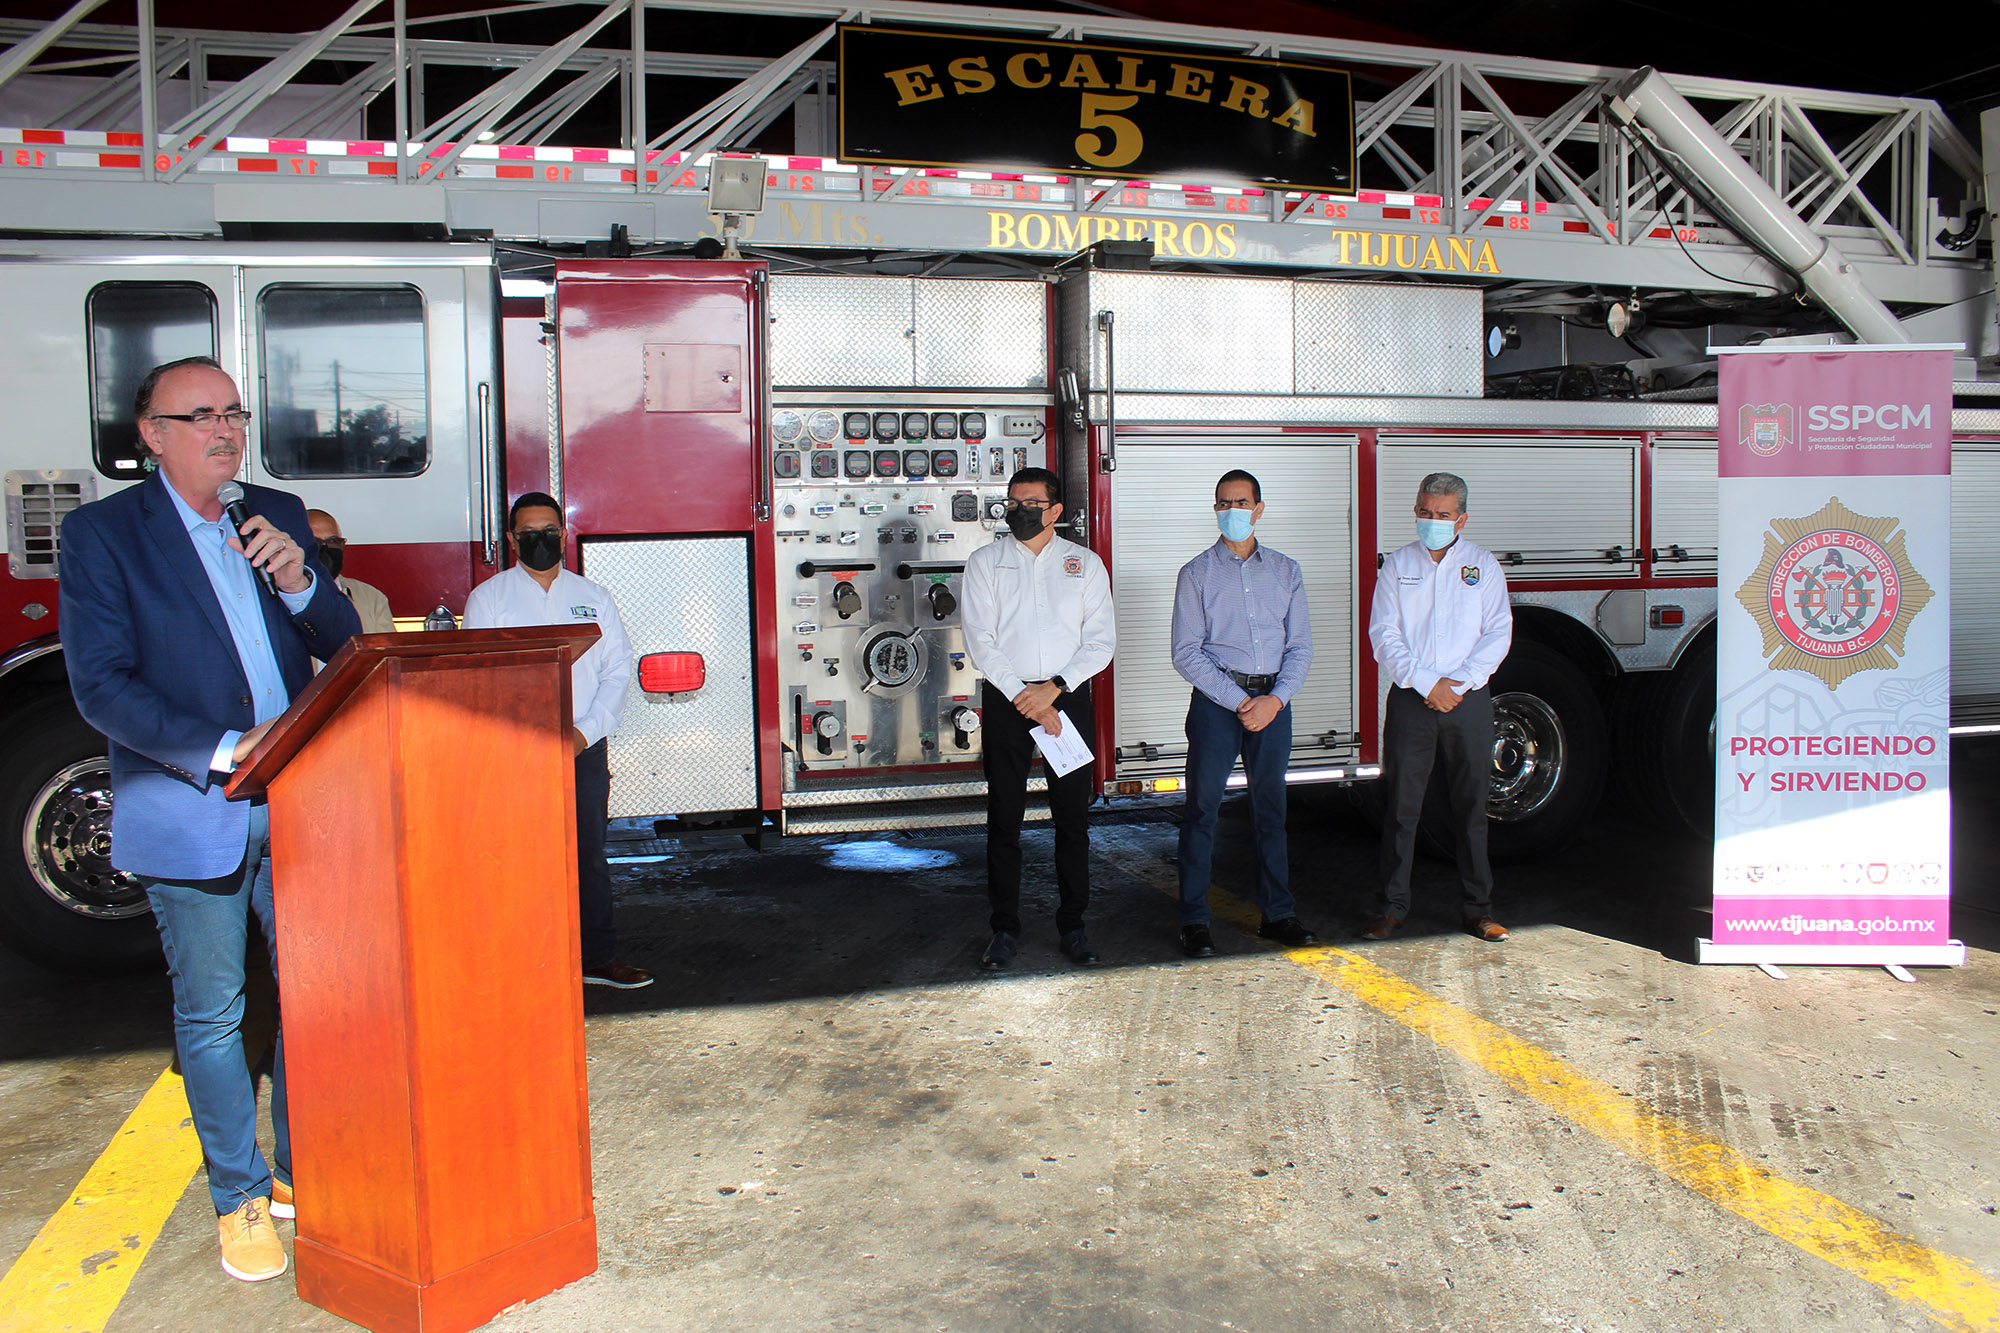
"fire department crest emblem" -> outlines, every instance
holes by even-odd
[[[1066,575],[1070,577],[1080,577],[1083,572],[1083,562],[1079,556],[1066,556],[1064,562],[1064,570]]]
[[[1735,595],[1763,631],[1761,651],[1772,670],[1803,670],[1818,676],[1830,690],[1862,670],[1895,670],[1906,651],[1904,643],[1909,625],[1935,592],[1911,564],[1900,519],[1867,517],[1850,510],[1836,498],[1816,513],[1799,519],[1774,519],[1764,537],[1763,561]]]
[[[1481,582],[1481,572],[1478,566],[1461,566],[1461,579],[1466,586],[1475,587]]]
[[[1739,410],[1739,434],[1741,444],[1759,457],[1769,457],[1778,453],[1793,437],[1793,407],[1789,404],[1743,404]]]

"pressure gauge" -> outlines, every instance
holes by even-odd
[[[779,444],[795,444],[801,439],[805,426],[805,419],[797,410],[782,408],[774,412],[772,418],[772,428],[774,437]]]
[[[841,421],[834,411],[821,409],[811,413],[807,423],[807,429],[812,440],[817,443],[826,444],[841,438]]]

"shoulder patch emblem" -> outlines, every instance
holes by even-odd
[[[1460,571],[1462,582],[1468,587],[1477,587],[1481,580],[1481,569],[1476,565],[1462,566]]]
[[[1083,574],[1084,564],[1080,557],[1072,555],[1064,558],[1064,571],[1067,576],[1074,577],[1079,577]]]

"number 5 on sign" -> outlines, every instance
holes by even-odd
[[[1076,137],[1075,146],[1081,159],[1091,165],[1109,169],[1127,166],[1139,156],[1143,148],[1143,137],[1139,126],[1127,117],[1110,113],[1132,109],[1139,101],[1136,95],[1114,97],[1096,93],[1083,93],[1081,100],[1081,128],[1086,132]],[[1092,131],[1109,130],[1113,135],[1109,151],[1104,151],[1104,137]]]

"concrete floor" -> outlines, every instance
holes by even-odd
[[[1054,949],[1051,890],[1031,890],[1029,939],[1016,971],[989,979],[973,966],[984,937],[980,832],[787,842],[773,850],[629,840],[616,848],[627,953],[662,976],[649,991],[587,994],[601,1271],[492,1325],[507,1330],[726,1329],[1895,1329],[1933,1326],[1926,1310],[1717,1205],[1659,1166],[1387,1015],[1306,962],[1222,929],[1217,959],[1185,961],[1174,946],[1172,810],[1115,815],[1095,829],[1093,933],[1108,966],[1077,972]],[[1793,968],[1789,979],[1692,964],[1694,936],[1707,932],[1708,851],[1615,810],[1558,859],[1502,870],[1497,907],[1515,939],[1491,946],[1458,934],[1448,863],[1424,863],[1417,920],[1386,945],[1352,941],[1373,880],[1374,838],[1330,792],[1297,794],[1291,850],[1302,915],[1350,950],[1787,1179],[1840,1200],[1922,1246],[2000,1276],[2000,1164],[1992,1147],[2000,1054],[1999,742],[1957,746],[1956,928],[1970,962],[1902,985],[1877,969]],[[65,1197],[169,1058],[164,980],[71,981],[0,961],[0,1252],[11,1262]],[[220,1273],[205,1189],[196,1180],[107,1327],[115,1333],[220,1326],[314,1330],[352,1327],[296,1299],[290,1277],[250,1287]],[[1226,808],[1217,884],[1248,890],[1241,805]],[[1046,831],[1029,837],[1030,880],[1049,863]]]

